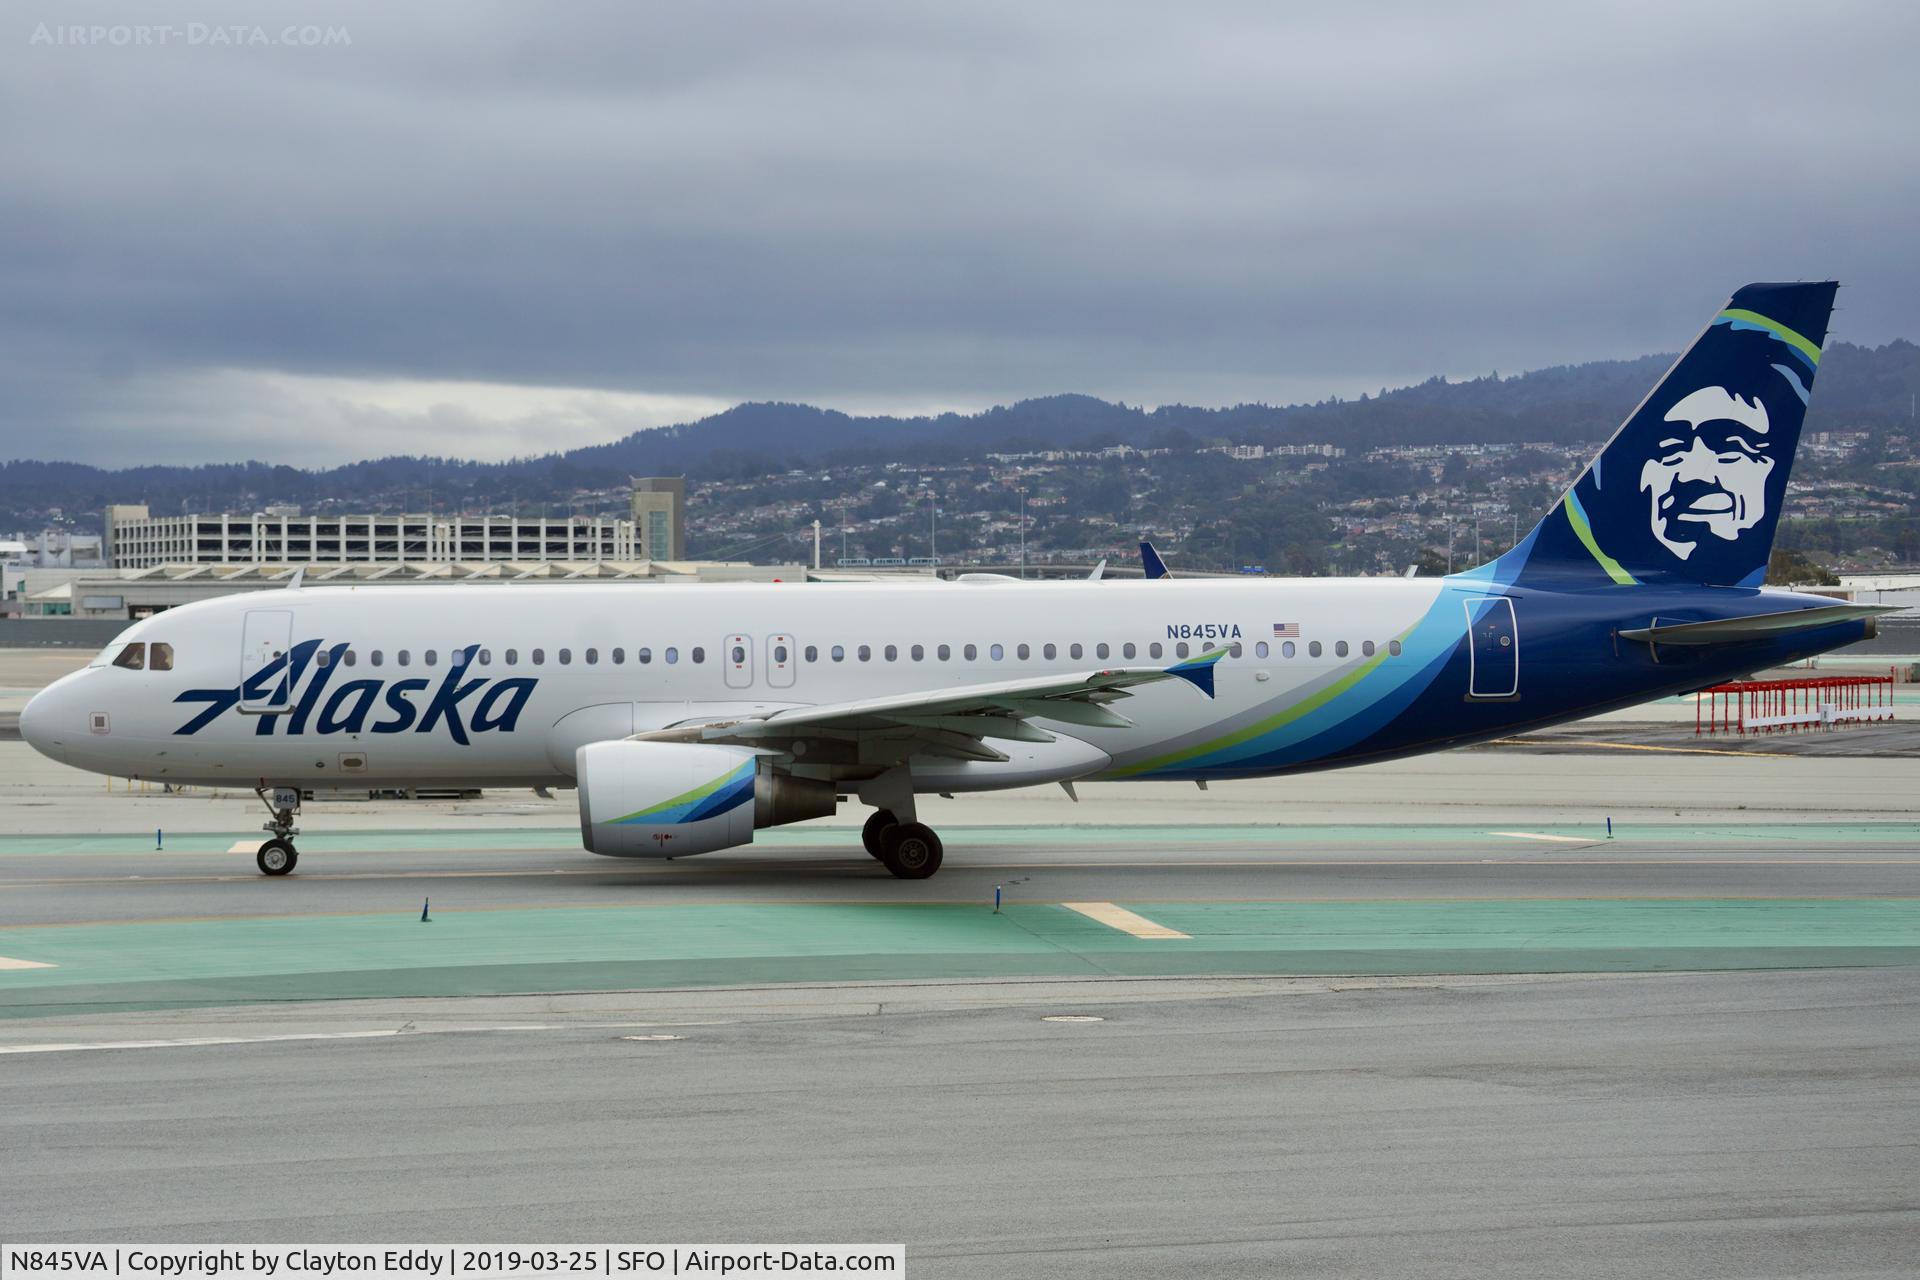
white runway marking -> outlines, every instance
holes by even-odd
[[[27,960],[0,957],[0,970],[23,970],[44,969],[58,967],[54,964]]]
[[[243,841],[236,841],[229,849],[228,853],[257,853],[260,841]]]
[[[417,1035],[555,1031],[598,1029],[632,1029],[658,1026],[697,1027],[732,1025],[730,1020],[677,1023],[600,1023],[512,1024],[444,1027],[417,1029],[410,1026],[403,1028],[245,1036],[212,1036],[93,1042],[54,1042],[0,1046],[0,1055],[181,1047],[227,1046],[341,1040],[392,1038]],[[633,1039],[685,1038],[678,1036],[629,1036]]]
[[[1154,922],[1112,903],[1095,902],[1091,903],[1062,903],[1064,907],[1112,928],[1142,939],[1186,939],[1190,936]]]
[[[1572,837],[1554,834],[1510,831],[1496,831],[1488,833],[1497,836],[1555,842],[1576,843],[1586,844],[1594,842],[1590,839],[1582,837]]]

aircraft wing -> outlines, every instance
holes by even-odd
[[[1213,697],[1213,666],[1228,650],[1220,648],[1165,668],[1115,668],[1081,674],[985,683],[773,711],[762,717],[679,725],[637,735],[634,740],[720,743],[781,750],[784,744],[800,738],[895,739],[900,755],[927,753],[965,759],[998,760],[1006,756],[981,740],[985,738],[1042,743],[1055,741],[1054,736],[1029,721],[1040,719],[1088,727],[1125,728],[1132,724],[1109,705],[1130,696],[1131,687],[1181,679]]]

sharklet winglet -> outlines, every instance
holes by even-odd
[[[1210,699],[1215,696],[1214,667],[1230,651],[1225,648],[1219,648],[1180,662],[1164,670],[1166,674],[1176,676],[1190,682]]]

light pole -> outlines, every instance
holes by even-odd
[[[929,488],[927,495],[929,500],[930,516],[930,558],[937,565],[938,561],[937,546],[937,493]]]
[[[1026,491],[1025,487],[1019,487],[1018,492],[1020,496],[1020,575],[1023,580],[1026,575],[1026,524],[1025,507]]]

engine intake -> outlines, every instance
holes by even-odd
[[[593,853],[617,857],[679,857],[751,843],[755,829],[830,815],[836,810],[836,789],[831,783],[776,774],[765,757],[741,748],[695,744],[621,741],[601,741],[578,748],[575,764],[584,847]]]

